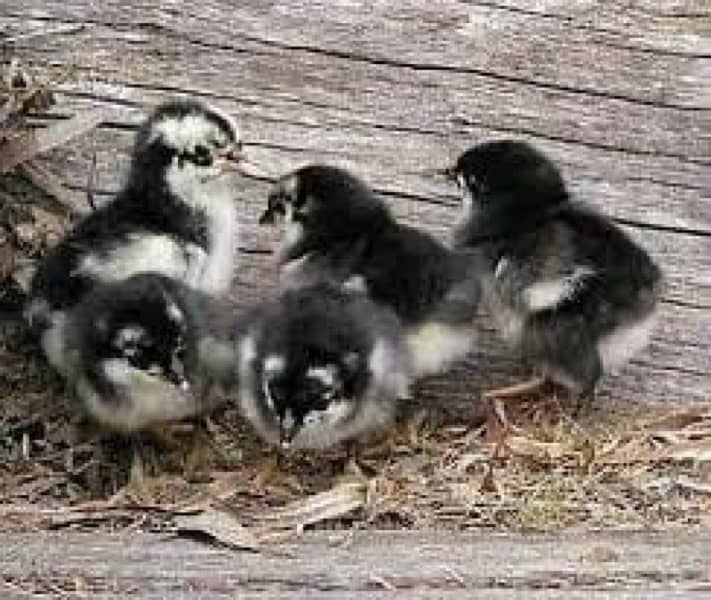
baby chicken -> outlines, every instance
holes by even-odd
[[[172,279],[156,273],[142,273],[121,281],[98,285],[68,313],[62,344],[66,351],[65,374],[87,411],[96,421],[115,431],[130,433],[158,424],[201,414],[213,407],[217,399],[215,394],[229,390],[235,384],[234,369],[235,355],[231,312],[215,299]]]
[[[468,353],[473,342],[473,320],[479,301],[478,282],[471,272],[471,259],[464,253],[452,252],[430,235],[396,221],[382,200],[375,196],[367,186],[348,172],[331,166],[315,165],[302,168],[282,178],[269,194],[268,206],[259,222],[263,224],[281,224],[282,238],[279,256],[282,267],[282,283],[285,288],[302,286],[324,279],[336,281],[351,287],[362,288],[377,303],[393,310],[405,328],[414,374],[419,376],[441,372]]]
[[[608,218],[581,203],[571,201],[560,172],[548,158],[525,142],[505,140],[479,144],[462,154],[449,173],[463,192],[463,220],[454,232],[455,246],[472,251],[482,285],[483,300],[506,342],[544,377],[534,380],[534,385],[548,379],[564,386],[581,398],[591,397],[601,376],[605,373],[617,370],[646,345],[657,316],[662,279],[660,270],[647,253]],[[529,390],[531,386],[525,385],[490,393],[500,395]]]
[[[43,349],[51,364],[61,372],[65,371],[64,328],[69,310],[97,283],[117,281],[141,272],[152,271],[180,280],[203,292],[214,294],[225,292],[231,283],[237,240],[235,193],[228,172],[245,168],[238,129],[229,118],[212,108],[194,100],[176,100],[160,105],[139,129],[133,150],[130,170],[126,182],[116,197],[87,216],[42,261],[32,279],[26,313],[30,324],[40,337]]]
[[[239,400],[242,412],[264,439],[283,448],[323,448],[362,436],[387,425],[393,419],[397,400],[408,395],[409,367],[398,321],[390,311],[379,307],[359,291],[350,291],[329,283],[321,282],[308,287],[284,291],[278,298],[248,314],[238,338],[238,362]]]

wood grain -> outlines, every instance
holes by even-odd
[[[47,590],[52,597],[60,590],[64,597],[121,598],[250,598],[259,599],[284,598],[449,598],[458,600],[472,597],[552,599],[626,598],[630,599],[703,598],[711,591],[708,563],[711,541],[708,532],[690,536],[644,533],[594,534],[583,539],[572,537],[436,533],[312,533],[293,543],[279,546],[279,555],[227,551],[187,540],[147,534],[64,534],[31,534],[0,537],[0,589],[5,599],[11,593]]]
[[[0,25],[14,41],[10,49],[25,62],[52,69],[62,79],[55,108],[32,117],[38,127],[100,107],[112,113],[91,140],[77,139],[49,155],[68,186],[83,190],[92,156],[96,151],[98,197],[108,197],[120,184],[135,127],[151,106],[171,95],[192,94],[209,100],[239,117],[249,153],[275,176],[309,161],[329,161],[354,170],[380,192],[399,217],[445,238],[458,210],[454,190],[431,174],[474,142],[500,137],[521,137],[535,143],[560,164],[574,194],[611,214],[661,262],[668,280],[661,323],[649,348],[618,377],[606,379],[601,395],[618,399],[673,403],[711,401],[708,355],[711,336],[711,59],[711,4],[702,0],[641,0],[624,4],[611,0],[550,0],[533,4],[524,0],[424,1],[387,2],[246,0],[236,4],[219,0],[161,3],[24,0],[0,5]],[[423,383],[421,397],[462,412],[482,388],[510,381],[522,372],[482,318],[480,341],[470,360],[448,375]],[[244,225],[234,293],[237,303],[248,304],[268,295],[275,279],[269,254],[276,241],[272,233],[254,225],[270,181],[249,178],[240,183],[240,218]]]

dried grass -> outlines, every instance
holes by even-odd
[[[308,527],[349,528],[482,528],[507,531],[551,531],[574,527],[599,528],[654,528],[705,523],[711,507],[711,471],[708,448],[711,437],[711,414],[706,409],[667,411],[610,405],[595,407],[578,419],[570,418],[555,399],[538,399],[493,409],[485,425],[474,428],[463,422],[431,427],[428,414],[421,411],[400,424],[389,438],[360,448],[357,471],[346,476],[348,462],[343,449],[283,456],[278,473],[270,471],[272,451],[255,438],[230,405],[210,420],[212,445],[209,482],[191,482],[182,476],[177,450],[154,444],[165,473],[138,490],[127,486],[127,453],[112,448],[111,459],[97,465],[97,448],[109,442],[82,439],[70,417],[73,409],[58,387],[52,388],[60,401],[47,411],[46,393],[41,412],[26,411],[36,386],[17,390],[15,411],[0,417],[0,499],[4,529],[106,526],[174,530],[176,515],[210,510],[216,506],[229,511],[236,524],[261,541]]]

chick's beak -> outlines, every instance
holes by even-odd
[[[213,163],[216,168],[222,172],[234,172],[249,176],[264,177],[265,173],[260,167],[250,160],[240,144],[236,144],[231,147],[219,153]]]
[[[441,176],[450,182],[457,182],[458,174],[455,166],[451,166],[439,170],[438,172],[440,176]]]
[[[228,172],[232,171],[237,172],[241,172],[242,168],[242,163],[246,161],[246,157],[243,150],[235,146],[226,150],[219,152],[213,163],[216,168],[223,172]]]

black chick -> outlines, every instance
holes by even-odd
[[[264,439],[283,448],[324,448],[340,442],[355,439],[385,426],[393,419],[397,400],[407,396],[409,379],[408,356],[403,344],[398,321],[391,312],[375,305],[364,293],[346,290],[322,281],[312,286],[284,291],[278,298],[248,315],[238,341],[239,400],[242,412]]]
[[[227,116],[197,101],[176,100],[160,105],[139,129],[134,145],[130,170],[126,182],[116,197],[84,218],[40,264],[31,282],[26,314],[32,328],[37,332],[50,363],[61,372],[65,371],[63,342],[66,313],[97,283],[121,280],[139,272],[157,272],[184,282],[204,292],[215,294],[225,292],[231,283],[238,236],[234,187],[229,174],[231,170],[245,170],[239,131]]]
[[[228,391],[235,385],[234,366],[234,325],[230,311],[217,300],[160,274],[142,273],[121,281],[98,285],[68,313],[62,345],[65,349],[65,375],[91,417],[107,428],[124,433],[136,432],[151,426],[201,414],[214,406],[221,393]]]
[[[479,291],[476,279],[471,274],[471,260],[465,255],[451,251],[429,234],[397,222],[384,203],[363,183],[345,170],[326,165],[315,165],[302,168],[282,178],[269,194],[268,206],[259,223],[282,224],[282,236],[280,252],[284,287],[301,286],[322,279],[329,279],[364,289],[375,302],[392,309],[406,329],[407,341],[411,353],[413,373],[418,376],[441,372],[469,352],[473,341],[472,321],[478,305]]]
[[[608,218],[581,203],[571,201],[560,172],[548,158],[525,142],[504,140],[479,144],[462,154],[450,172],[463,194],[464,219],[454,232],[455,247],[473,250],[481,280],[483,300],[505,341],[522,355],[544,377],[564,386],[581,397],[591,397],[602,374],[615,371],[646,345],[656,319],[662,279],[660,270],[647,253]]]

